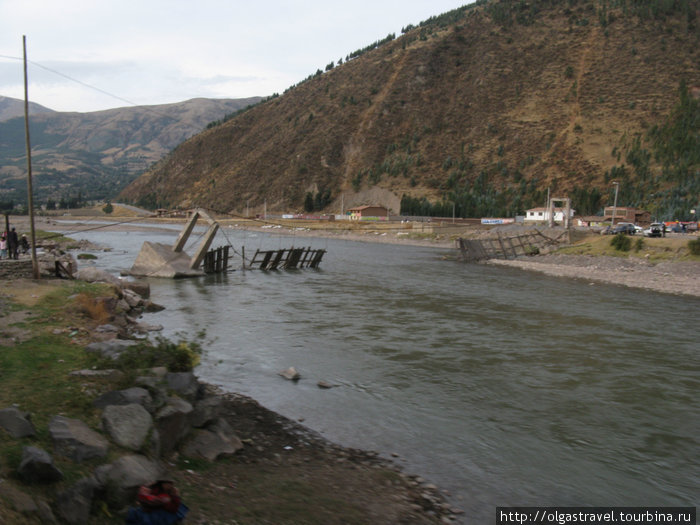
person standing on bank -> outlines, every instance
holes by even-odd
[[[6,258],[8,256],[7,243],[6,237],[4,233],[3,233],[1,238],[0,236],[0,259]]]
[[[16,230],[13,226],[9,234],[8,241],[9,257],[12,259],[18,259],[18,238]]]

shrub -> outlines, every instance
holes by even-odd
[[[116,363],[119,368],[125,371],[131,371],[159,366],[164,366],[171,372],[184,372],[189,371],[199,364],[202,351],[201,345],[195,341],[180,340],[175,342],[163,337],[157,337],[155,344],[144,343],[130,348],[121,353]]]
[[[700,239],[695,239],[688,242],[688,248],[691,254],[694,255],[700,255]]]
[[[637,238],[635,242],[635,251],[637,252],[641,251],[644,247],[644,242],[643,238]]]
[[[628,252],[631,248],[631,239],[626,235],[621,233],[614,236],[611,241],[610,245],[619,251],[623,251]]]

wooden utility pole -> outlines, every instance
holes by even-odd
[[[29,128],[28,91],[27,68],[26,35],[23,35],[24,80],[24,90],[25,100],[24,104],[25,118],[25,131],[27,164],[27,176],[28,208],[30,220],[31,244],[31,251],[33,274],[34,279],[40,279],[40,274],[36,254],[36,237],[34,223],[33,191],[32,182],[31,150]]]

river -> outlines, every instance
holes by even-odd
[[[197,373],[203,380],[246,395],[344,445],[377,451],[395,460],[404,469],[448,490],[451,503],[464,510],[467,523],[494,523],[497,506],[696,506],[700,476],[698,437],[700,431],[698,299],[552,277],[509,268],[465,264],[443,259],[444,249],[283,236],[226,229],[212,246],[229,243],[251,255],[255,250],[307,246],[328,250],[318,270],[274,271],[237,271],[224,275],[182,280],[150,279],[152,299],[167,310],[146,316],[149,324],[162,324],[166,336],[192,338],[205,329],[206,352]],[[145,239],[173,244],[177,232],[113,232],[96,230],[71,235],[112,247],[111,252],[98,252],[97,265],[116,273],[130,267]],[[277,373],[293,365],[303,377],[296,383],[282,379]],[[317,381],[332,383],[335,388],[319,389]]]

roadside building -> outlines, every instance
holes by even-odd
[[[648,211],[642,210],[632,207],[617,207],[609,206],[604,208],[604,212],[603,221],[610,223],[613,217],[613,209],[615,214],[615,223],[623,222],[627,222],[643,226],[651,225],[651,213]]]
[[[386,207],[378,205],[368,205],[364,206],[360,206],[351,208],[347,210],[351,220],[362,220],[373,219],[386,220],[388,217],[388,210]]]
[[[526,210],[526,215],[523,222],[549,222],[550,218],[550,209],[545,207],[540,207]],[[564,222],[566,212],[565,208],[555,207],[553,218],[554,222]],[[574,216],[575,210],[571,209],[569,211],[569,220]]]

